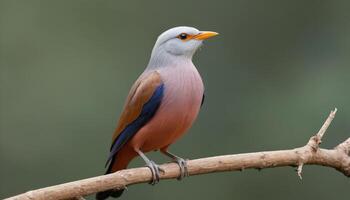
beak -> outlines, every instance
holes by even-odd
[[[201,32],[193,37],[193,39],[202,40],[204,40],[215,36],[219,34],[220,33],[209,31],[201,31]]]

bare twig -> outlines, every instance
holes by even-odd
[[[308,146],[312,147],[313,150],[316,151],[321,143],[322,141],[323,136],[334,118],[337,111],[337,108],[335,108],[335,109],[331,111],[328,117],[320,129],[317,134],[311,137],[308,143]]]
[[[308,150],[315,152],[319,149],[319,145],[321,144],[323,136],[327,130],[330,125],[332,121],[335,117],[336,111],[337,113],[337,108],[335,108],[335,109],[331,111],[328,117],[316,135],[312,136],[305,147],[303,147],[305,151],[309,151]],[[300,163],[299,161],[297,169],[297,174],[301,180],[302,178],[302,171],[304,163],[305,163],[304,160],[310,160],[310,158],[305,158],[305,156],[306,156],[310,157],[314,155],[312,154],[305,153],[301,155]]]
[[[302,179],[302,173],[303,165],[305,164],[301,163],[300,163],[297,168],[297,174],[299,177],[301,181]]]
[[[190,176],[195,175],[226,171],[231,171],[247,169],[260,169],[287,166],[297,166],[297,174],[301,179],[302,168],[306,165],[318,165],[330,167],[339,171],[350,178],[350,138],[343,142],[333,149],[323,149],[318,147],[324,134],[329,126],[335,115],[337,110],[335,108],[330,114],[318,133],[310,139],[306,146],[288,150],[270,151],[219,156],[197,159],[188,161],[188,169]],[[129,185],[148,182],[152,179],[151,171],[145,167],[122,170],[115,173],[66,183],[58,185],[30,191],[7,199],[8,200],[25,200],[70,199],[88,195],[114,188],[119,189],[124,188]],[[179,167],[173,163],[169,163],[160,166],[164,171],[160,178],[163,179],[170,179],[177,178],[180,174]]]
[[[336,111],[337,113],[337,108],[335,108],[335,109],[331,111],[328,117],[322,126],[319,131],[316,135],[318,137],[320,138],[318,139],[322,139],[323,136],[330,125],[332,121],[335,117]]]

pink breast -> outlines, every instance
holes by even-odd
[[[204,89],[201,77],[196,69],[193,65],[188,67],[179,67],[164,71],[160,71],[165,87],[163,99],[161,104],[157,112],[150,122],[145,125],[133,138],[130,142],[131,145],[141,149],[141,150],[146,152],[159,149],[167,146],[173,143],[187,131],[191,127],[197,116],[200,109]]]

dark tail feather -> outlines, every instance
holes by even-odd
[[[117,198],[121,196],[124,191],[124,189],[119,190],[113,189],[109,189],[111,190],[101,191],[103,192],[98,192],[96,195],[96,200],[104,200],[111,196],[112,197]],[[112,167],[116,159],[116,155],[111,161],[109,164],[108,168],[105,174],[107,174],[111,173]]]
[[[110,190],[105,191],[101,192],[98,192],[96,195],[96,200],[104,200],[108,198],[110,196],[116,198],[120,197],[122,194],[124,190],[125,189],[118,190],[112,189]]]

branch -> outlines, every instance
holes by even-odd
[[[306,146],[288,150],[270,151],[219,156],[197,159],[188,161],[188,169],[190,176],[195,175],[227,171],[234,171],[248,169],[260,169],[287,166],[297,167],[297,173],[301,179],[302,167],[306,165],[319,165],[333,168],[344,174],[345,176],[350,177],[350,138],[337,146],[333,149],[325,149],[319,148],[322,138],[335,116],[337,108],[329,114],[329,116],[317,134],[311,137]],[[146,167],[137,168],[122,170],[111,174],[75,181],[31,191],[6,199],[9,200],[24,200],[69,199],[83,199],[82,196],[93,194],[97,192],[115,188],[116,189],[126,188],[126,186],[141,183],[149,182],[152,178],[151,171]],[[172,179],[177,178],[180,174],[179,165],[172,163],[160,165],[164,171],[159,178],[164,179]]]

